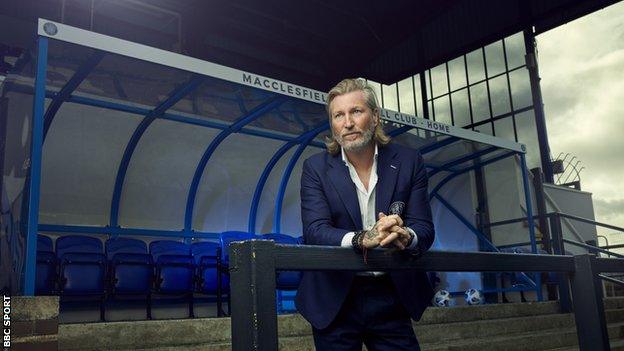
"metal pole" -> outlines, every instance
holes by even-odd
[[[25,266],[26,266],[24,279],[23,292],[24,296],[33,296],[35,291],[35,278],[38,223],[40,193],[41,171],[43,136],[43,123],[45,96],[45,90],[47,70],[47,63],[48,39],[45,37],[38,37],[37,69],[35,79],[35,91],[33,104],[31,154],[30,163],[28,201],[28,213]]]
[[[524,38],[526,50],[526,66],[529,72],[530,84],[531,85],[532,99],[535,115],[535,121],[537,130],[541,162],[546,182],[554,183],[554,179],[551,160],[550,159],[550,151],[545,120],[545,115],[544,111],[540,84],[540,80],[537,60],[534,36],[533,32],[529,29],[524,31]]]
[[[561,219],[560,215],[557,213],[550,214],[550,223],[552,238],[552,247],[554,255],[565,255],[564,245],[562,232]],[[562,313],[570,313],[573,311],[571,302],[570,289],[568,278],[565,273],[557,273],[558,281],[558,288],[560,307]]]
[[[579,346],[581,351],[610,350],[609,338],[606,325],[604,309],[601,290],[601,286],[593,266],[596,257],[588,254],[580,255],[574,257],[575,267],[575,274],[571,277],[574,307],[574,313],[579,341]]]
[[[249,240],[242,242],[234,242],[230,246],[231,301],[236,302],[232,305],[231,314],[232,350],[237,351],[247,351],[251,350],[266,351],[278,349],[276,304],[275,293],[276,285],[275,280],[275,242],[266,240]]]
[[[526,159],[526,155],[520,152],[522,179],[523,177],[523,183],[525,198],[527,217],[530,238],[532,251],[534,254],[538,254],[535,233],[535,229],[533,216],[532,209],[532,202],[527,170]],[[541,274],[537,273],[535,275],[536,288],[536,292],[538,301],[543,301],[543,297],[541,283]]]

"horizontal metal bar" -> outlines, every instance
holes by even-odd
[[[72,103],[96,107],[145,116],[151,110],[143,107],[111,101],[104,100],[78,95],[70,95],[66,101]],[[227,123],[192,117],[171,113],[165,113],[157,118],[188,124],[223,130],[231,127]],[[298,136],[290,136],[269,131],[265,131],[252,127],[240,129],[237,133],[262,137],[283,141],[291,141]],[[26,94],[33,94],[33,88],[17,84],[13,90]],[[325,143],[314,141],[308,145],[323,149],[325,148]],[[52,99],[56,96],[57,92],[49,90],[46,93],[46,98]]]
[[[118,111],[141,115],[145,115],[149,113],[150,109],[113,102],[95,99],[87,97],[71,95],[67,100],[68,102],[103,108]],[[224,130],[230,128],[230,124],[204,119],[189,117],[183,115],[166,112],[157,118],[188,124],[201,126],[209,128]],[[257,136],[284,141],[291,141],[297,137],[290,137],[268,131],[264,131],[253,128],[242,128],[236,132],[238,133]],[[309,144],[319,148],[325,148],[324,144],[317,142],[313,142]]]
[[[447,138],[437,142],[428,145],[421,148],[420,151],[423,155],[430,152],[440,148],[451,144],[461,139],[458,138],[453,136],[451,136],[447,137]]]
[[[613,245],[601,246],[602,249],[604,249],[608,250],[613,249],[624,248],[624,244],[615,244],[617,245]]]
[[[624,272],[624,259],[620,258],[596,258],[594,265],[594,271],[602,273],[620,273]]]
[[[73,233],[86,234],[92,234],[140,236],[153,236],[164,237],[187,238],[210,238],[215,239],[219,237],[219,233],[202,232],[190,231],[191,232],[168,230],[159,230],[139,228],[127,228],[104,226],[83,226],[65,225],[39,224],[38,228],[39,232]]]
[[[38,22],[38,35],[46,37],[121,55],[186,71],[201,74],[247,86],[319,104],[325,105],[327,94],[319,91],[290,83],[198,59],[132,42],[108,36],[40,18]],[[525,145],[510,140],[481,133],[459,127],[425,119],[395,111],[381,108],[380,113],[380,118],[393,122],[456,137],[525,153],[526,149]],[[46,27],[56,27],[53,33],[46,32]]]
[[[386,250],[372,250],[368,252],[366,263],[361,255],[354,253],[352,249],[339,247],[311,246],[276,245],[275,256],[276,269],[285,270],[328,270],[373,271],[406,270],[468,272],[528,271],[543,272],[574,272],[574,262],[572,256],[563,256],[474,252],[449,252],[431,251],[427,252],[421,257],[415,257],[406,252],[401,252]]]
[[[528,285],[524,287],[499,288],[495,289],[482,289],[479,291],[483,294],[493,293],[506,292],[522,292],[535,291],[535,287],[533,286]],[[463,296],[465,293],[465,291],[451,291],[448,293],[452,296]]]
[[[624,281],[612,278],[613,277],[609,277],[602,274],[598,274],[598,277],[602,279],[616,284],[622,286],[624,286]]]
[[[527,220],[527,217],[519,217],[521,218],[517,218],[499,221],[486,224],[487,227],[492,227],[506,225],[518,223]],[[535,215],[534,218],[537,218],[538,216],[539,215]]]
[[[495,246],[499,249],[509,248],[525,246],[530,246],[531,244],[531,242],[520,242],[522,243],[518,243],[510,244]],[[545,242],[544,240],[540,240],[535,242],[538,244],[544,244]]]
[[[577,216],[564,213],[559,213],[560,216],[563,217],[586,223],[592,224],[603,227],[624,232],[624,228],[615,226],[609,224],[598,222],[594,220],[589,219]]]
[[[624,255],[619,254],[611,252],[612,251],[602,249],[596,246],[578,242],[563,238],[565,239],[561,239],[566,243],[591,250],[599,252],[620,258],[624,258]]]

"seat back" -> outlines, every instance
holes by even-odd
[[[217,292],[219,270],[217,266],[217,256],[220,255],[220,243],[212,242],[197,242],[192,244],[192,251],[197,269],[197,276],[200,278],[197,290],[206,294],[216,294]],[[229,277],[226,275],[221,275],[221,284],[222,292],[227,292],[229,285]]]
[[[57,257],[61,258],[64,254],[69,253],[86,253],[103,254],[103,246],[101,241],[97,238],[85,236],[73,235],[59,237],[56,241],[56,251]]]
[[[60,290],[62,295],[90,295],[95,294],[100,295],[104,293],[105,288],[106,260],[104,255],[102,242],[98,238],[76,235],[61,236],[56,241],[56,255],[59,261]]]
[[[221,261],[224,267],[229,267],[229,246],[231,242],[247,240],[256,238],[256,235],[252,233],[236,231],[227,231],[220,234],[221,256]]]
[[[134,254],[148,254],[146,243],[142,240],[129,238],[118,237],[116,238],[112,238],[107,240],[105,244],[106,255],[109,260],[117,253]]]
[[[52,243],[50,237],[44,237],[49,239],[49,246],[47,246],[48,242],[44,239],[43,245],[39,241],[40,239],[38,235],[38,241],[36,261],[35,293],[37,295],[54,295],[56,290],[55,286],[57,279],[57,272],[56,268],[57,264],[57,259],[52,249]]]
[[[63,253],[59,260],[60,264],[61,287],[63,295],[100,295],[104,293],[105,287],[105,281],[106,261],[105,256],[101,253],[94,253],[88,252],[84,253],[72,252]]]
[[[37,251],[48,252],[53,252],[53,243],[51,238],[47,236],[39,234],[37,236]]]
[[[180,242],[168,240],[152,241],[149,246],[151,254],[154,260],[156,268],[156,290],[161,293],[170,294],[189,293],[193,290],[194,272],[194,263],[191,254],[190,245]]]
[[[115,295],[120,294],[147,294],[150,292],[153,280],[153,263],[152,256],[147,253],[147,246],[144,241],[136,239],[119,237],[107,240],[106,245],[106,253],[107,257],[110,261],[110,273],[111,293]]]
[[[161,255],[185,255],[190,256],[190,246],[182,242],[175,241],[169,240],[157,240],[159,241],[154,241],[149,244],[149,251],[156,263]]]
[[[297,289],[301,278],[301,272],[297,271],[279,271],[276,275],[276,288],[282,290],[293,290]],[[298,238],[296,238],[285,234],[277,233],[270,233],[262,235],[262,239],[271,240],[275,241],[276,244],[280,244],[299,245]]]

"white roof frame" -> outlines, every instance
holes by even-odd
[[[325,105],[327,94],[320,91],[221,65],[176,53],[97,33],[40,18],[38,22],[38,35],[87,47],[195,73],[268,91],[319,104]],[[450,125],[387,109],[382,109],[381,118],[388,121],[459,138],[486,144],[519,152],[526,153],[526,145],[501,138]]]

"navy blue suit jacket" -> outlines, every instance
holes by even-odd
[[[351,180],[348,169],[342,160],[341,154],[334,155],[324,152],[312,156],[304,162],[301,183],[301,201],[304,244],[340,246],[344,234],[363,229],[355,185]],[[416,233],[418,240],[416,251],[424,252],[432,245],[434,238],[434,228],[432,222],[428,193],[428,180],[422,157],[418,151],[397,145],[389,144],[378,148],[377,176],[375,213],[383,212],[387,214],[390,204],[396,201],[403,201],[406,205],[402,215],[404,223]],[[297,309],[315,328],[322,329],[328,326],[336,317],[350,289],[355,273],[346,271],[336,271],[318,272],[304,272],[296,298]],[[413,271],[389,272],[402,302],[412,319],[418,320],[430,302],[433,292],[426,273]]]

